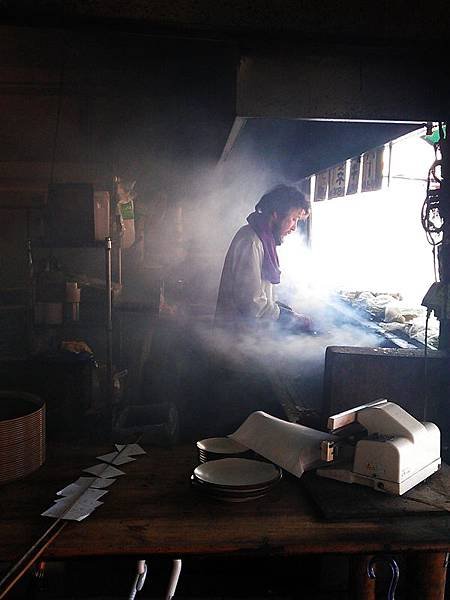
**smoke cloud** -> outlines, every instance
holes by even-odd
[[[299,405],[321,410],[325,349],[331,345],[378,346],[376,337],[354,324],[350,315],[337,308],[332,292],[323,274],[317,268],[313,254],[297,232],[291,234],[279,249],[283,283],[277,289],[279,299],[289,305],[295,310],[312,318],[317,335],[293,335],[279,329],[275,322],[256,332],[241,331],[237,334],[214,329],[214,313],[221,271],[227,249],[236,231],[246,223],[246,218],[264,193],[279,183],[296,184],[284,177],[276,161],[262,161],[249,143],[239,141],[226,161],[218,165],[207,163],[193,173],[189,171],[189,165],[178,164],[176,177],[171,183],[172,192],[183,209],[184,255],[167,269],[166,301],[171,304],[171,289],[177,288],[185,305],[173,319],[178,319],[180,328],[189,339],[189,346],[196,349],[189,354],[189,375],[193,388],[203,388],[197,394],[208,393],[208,374],[218,369],[234,373],[237,381],[247,381],[249,373],[256,378],[276,378],[293,386]],[[165,228],[165,245],[175,244],[176,222]],[[216,397],[207,399],[215,406],[210,419],[220,419],[219,408],[222,400]],[[233,401],[235,389],[226,396],[225,402]],[[246,402],[245,393],[239,401]]]
[[[208,319],[183,319],[183,326],[190,329],[192,337],[208,359],[208,369],[218,365],[235,373],[249,373],[273,376],[291,384],[298,395],[299,405],[321,410],[325,350],[329,345],[379,346],[379,338],[356,324],[350,313],[340,306],[323,274],[317,268],[313,254],[298,232],[290,234],[279,249],[283,283],[277,289],[279,299],[289,305],[296,311],[312,317],[316,335],[301,334],[296,335],[281,331],[275,323],[254,332],[242,331],[237,334],[213,328],[213,316],[221,270],[226,252],[234,234],[246,221],[247,216],[264,193],[276,184],[293,182],[280,179],[279,170],[268,165],[262,168],[259,160],[249,152],[241,152],[232,155],[228,161],[213,170],[206,170],[196,181],[197,195],[187,214],[186,224],[195,253],[191,256],[197,272],[202,272],[204,277],[191,291],[191,298],[198,302],[201,295],[210,303]]]

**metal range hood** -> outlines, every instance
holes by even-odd
[[[450,104],[450,88],[447,75],[440,71],[438,76],[429,68],[433,61],[432,50],[408,48],[374,47],[339,45],[303,45],[286,43],[268,46],[253,45],[241,58],[237,74],[236,107],[235,119],[223,151],[221,160],[226,159],[247,120],[254,118],[319,120],[326,121],[348,121],[415,124],[446,119]],[[442,70],[448,71],[448,66],[441,64]]]

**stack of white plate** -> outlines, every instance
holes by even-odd
[[[42,465],[45,459],[45,403],[39,398],[29,393],[10,391],[0,391],[0,483],[11,481],[21,478],[34,471]]]
[[[204,463],[212,460],[216,460],[226,458],[249,458],[253,456],[253,454],[251,450],[239,443],[227,437],[215,437],[201,440],[197,442],[197,446],[200,463]]]
[[[191,479],[193,486],[210,497],[227,502],[243,502],[264,496],[278,483],[282,476],[281,470],[276,466],[270,463],[240,458],[225,458],[220,460],[210,461],[200,465],[195,469]]]

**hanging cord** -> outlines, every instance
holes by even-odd
[[[63,88],[64,78],[67,56],[64,46],[62,49],[62,56],[59,79],[58,92],[58,96],[55,128],[53,140],[52,151],[51,165],[50,180],[50,184],[54,183],[54,175],[56,158],[57,150],[57,145],[60,128],[61,118],[63,92]]]
[[[428,405],[428,330],[429,318],[431,313],[431,309],[427,308],[425,327],[424,352],[424,398],[423,417],[423,421],[427,421]]]
[[[437,262],[437,258],[436,245],[433,245],[432,251],[433,257],[433,268],[434,278],[435,282],[437,282],[439,278],[438,273]]]
[[[444,131],[442,121],[439,124],[439,141],[434,144],[435,159],[428,172],[426,196],[422,207],[421,216],[421,222],[426,234],[427,241],[432,245],[434,275],[437,282],[438,280],[437,255],[437,249],[442,242],[443,234],[443,220],[440,211],[440,190],[442,182],[441,175],[436,171],[440,170],[442,163],[440,156],[442,156],[441,145],[444,140]]]
[[[63,91],[63,85],[66,62],[66,52],[64,46],[61,49],[61,53],[62,57],[59,78],[57,102],[57,106],[55,128],[52,147],[51,167],[50,174],[50,184],[54,184],[54,178],[58,138],[60,129]],[[48,251],[48,255],[50,259],[53,257],[53,248],[50,247]]]

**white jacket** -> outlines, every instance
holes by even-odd
[[[226,255],[219,290],[216,312],[216,324],[220,327],[230,328],[235,326],[239,329],[246,325],[255,325],[267,320],[273,321],[278,319],[281,311],[275,301],[273,284],[262,278],[262,267],[264,251],[262,242],[250,225],[244,225],[236,234]]]

